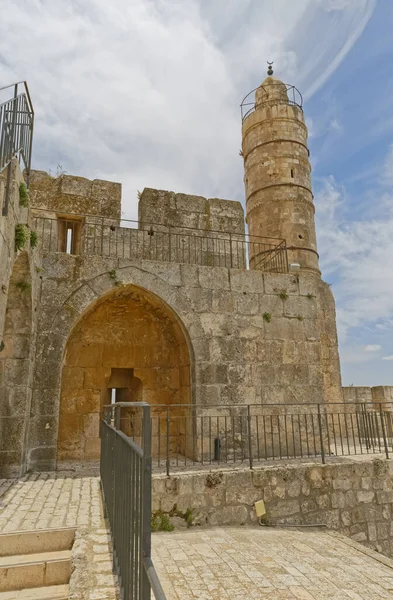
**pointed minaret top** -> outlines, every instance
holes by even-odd
[[[273,62],[271,62],[267,61],[268,66],[268,70],[267,72],[268,76],[272,76],[273,74],[273,67],[272,69]]]

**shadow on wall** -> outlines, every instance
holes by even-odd
[[[99,426],[104,405],[114,401],[145,401],[153,404],[190,404],[190,372],[191,364],[188,344],[184,331],[177,318],[167,305],[157,297],[138,287],[126,286],[117,289],[96,302],[79,321],[71,333],[67,342],[63,361],[58,442],[58,460],[82,459],[97,459],[100,451]],[[133,426],[129,416],[123,415],[125,428]]]

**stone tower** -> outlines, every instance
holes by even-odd
[[[319,272],[314,217],[315,212],[311,182],[311,168],[307,143],[308,132],[305,123],[300,93],[292,86],[288,86],[272,75],[273,71],[269,65],[268,76],[255,92],[255,103],[243,118],[242,129],[242,153],[244,158],[246,202],[246,219],[252,240],[254,235],[286,239],[289,263],[299,264],[302,271]],[[246,98],[242,106],[248,108]]]

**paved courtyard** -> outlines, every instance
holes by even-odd
[[[250,600],[254,599],[285,600],[377,600],[393,598],[393,562],[337,534],[314,529],[240,528],[217,528],[206,530],[188,530],[154,535],[154,562],[169,600]]]
[[[369,550],[344,537],[323,529],[240,528],[188,529],[153,535],[153,559],[168,600],[249,600],[258,599],[281,600],[368,600],[393,599],[393,561]],[[72,576],[70,598],[76,600],[115,600],[117,596],[116,583],[111,570],[110,539],[103,519],[98,472],[92,468],[76,472],[33,473],[18,480],[0,480],[0,532],[70,526],[78,528],[74,550],[74,564],[76,568]]]

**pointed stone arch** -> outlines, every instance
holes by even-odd
[[[159,413],[163,405],[190,404],[192,400],[192,348],[186,329],[174,309],[154,292],[134,283],[114,287],[112,282],[110,291],[91,302],[80,317],[75,321],[66,342],[62,363],[57,460],[85,460],[99,458],[99,424],[103,407],[110,399],[109,390],[115,388],[125,391],[122,400],[144,400],[155,406],[151,412]],[[90,297],[97,283],[92,281],[83,292],[84,297]],[[128,428],[131,418],[128,414]],[[103,286],[98,283],[98,289]]]

